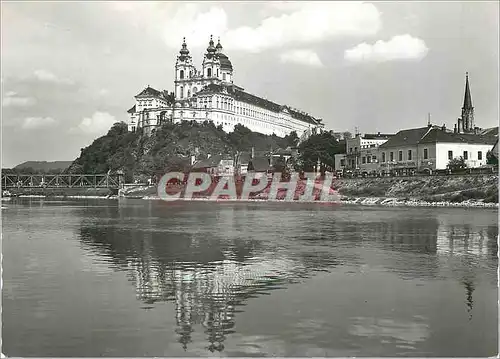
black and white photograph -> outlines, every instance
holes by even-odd
[[[1,356],[9,357],[499,357],[498,178],[500,1],[86,1],[1,1],[1,143]]]

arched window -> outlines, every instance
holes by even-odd
[[[191,97],[191,92],[188,88],[187,95],[188,98]]]
[[[217,69],[217,77],[219,77],[219,69]]]
[[[212,73],[212,69],[210,68],[208,68],[207,71],[207,77],[211,77]]]
[[[180,88],[180,98],[184,98],[184,88],[182,85]]]
[[[184,70],[180,70],[180,79],[184,79]]]
[[[197,91],[197,87],[193,87],[193,93],[194,95]]]

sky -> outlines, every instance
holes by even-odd
[[[200,65],[211,34],[220,40],[234,67],[234,82],[249,92],[305,111],[324,121],[327,129],[355,132],[356,126],[361,133],[394,133],[401,129],[425,126],[430,112],[432,123],[453,127],[461,113],[464,92],[465,72],[469,72],[471,91],[477,125],[484,128],[498,126],[499,70],[499,2],[282,2],[38,2],[1,2],[2,167],[11,167],[28,160],[39,161],[72,160],[79,156],[80,150],[105,133],[114,122],[127,120],[127,110],[134,105],[134,96],[148,85],[160,90],[173,91],[174,65],[184,36],[196,64]]]

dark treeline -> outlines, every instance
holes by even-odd
[[[89,146],[81,150],[81,154],[68,169],[68,173],[105,173],[109,171],[124,170],[127,181],[140,176],[148,177],[157,174],[162,174],[168,171],[184,171],[189,169],[191,156],[196,155],[197,159],[204,158],[208,155],[222,154],[234,157],[238,152],[251,151],[252,146],[256,152],[271,151],[279,148],[296,147],[299,141],[298,135],[294,132],[282,138],[275,135],[265,135],[254,132],[241,125],[236,125],[234,131],[230,133],[225,133],[221,126],[217,127],[211,122],[202,123],[186,121],[178,124],[165,123],[150,136],[144,136],[139,132],[132,133],[127,131],[126,123],[116,123],[105,136],[98,138]],[[342,148],[336,138],[330,132],[312,136],[299,146],[300,155],[295,166],[305,170],[310,170],[317,163],[318,159],[328,167],[334,168],[333,154],[342,152]]]

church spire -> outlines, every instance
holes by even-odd
[[[461,117],[464,132],[472,133],[475,129],[474,116],[474,109],[472,103],[470,89],[468,71],[466,74],[466,81],[465,90],[464,101],[462,109],[462,119]]]
[[[463,109],[471,109],[473,108],[472,103],[470,91],[469,80],[468,72],[466,72],[466,78],[465,93],[464,98]]]

